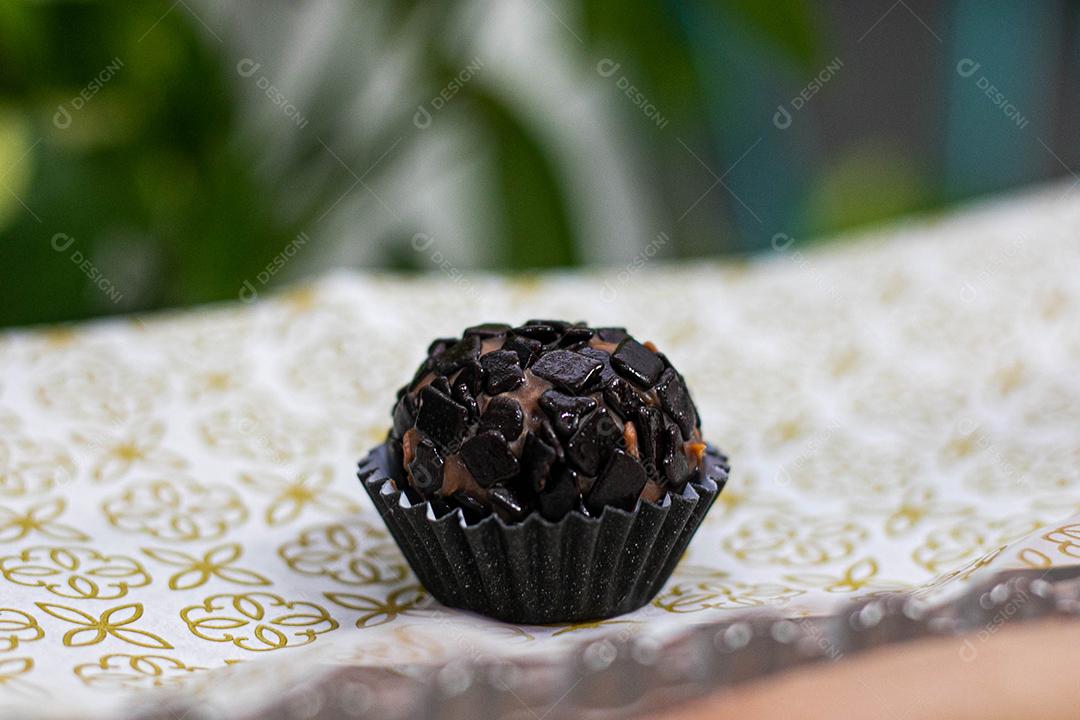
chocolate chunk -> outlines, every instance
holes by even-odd
[[[407,387],[409,391],[413,390],[428,374],[432,372],[434,365],[434,361],[429,358],[426,359],[419,365]]]
[[[555,341],[561,336],[561,331],[555,327],[547,324],[527,324],[513,329],[513,332],[517,335],[534,339],[544,344],[550,343]]]
[[[662,475],[668,486],[677,489],[681,489],[689,473],[689,468],[679,428],[674,425],[669,425],[663,434],[662,439],[663,450],[661,462]]]
[[[596,335],[600,341],[613,343],[618,343],[628,336],[626,329],[621,327],[605,327],[596,329]]]
[[[481,349],[481,338],[475,335],[470,335],[463,338],[434,356],[436,373],[447,375],[462,367],[479,356]]]
[[[605,386],[609,384],[613,379],[618,377],[611,365],[611,355],[602,350],[586,346],[576,350],[581,354],[593,359],[600,361],[602,365],[600,378],[601,384]]]
[[[575,469],[587,475],[596,475],[611,449],[622,435],[616,423],[604,407],[599,407],[582,420],[577,431],[566,443],[566,461]]]
[[[555,350],[543,356],[535,362],[532,368],[533,373],[551,382],[568,390],[574,394],[579,394],[595,380],[599,379],[602,366],[601,362],[576,352],[565,350]]]
[[[498,431],[503,437],[512,442],[520,436],[523,428],[523,414],[520,404],[514,399],[504,396],[497,396],[490,400],[480,420],[480,431],[493,430]]]
[[[540,440],[556,451],[556,457],[559,462],[564,460],[563,444],[549,422],[543,421],[534,432]]]
[[[596,479],[585,500],[586,507],[593,516],[601,514],[605,506],[612,506],[626,510],[632,510],[647,480],[644,468],[638,461],[621,449],[615,449],[602,474]]]
[[[564,332],[571,324],[571,323],[561,320],[535,319],[526,320],[525,326],[548,326],[560,333]],[[584,324],[582,323],[574,323],[577,324]]]
[[[609,408],[625,420],[634,418],[637,412],[643,405],[643,401],[638,393],[629,382],[615,375],[606,383],[603,393],[603,397]]]
[[[465,407],[467,411],[467,420],[470,425],[475,424],[479,418],[479,409],[477,401],[474,396],[470,393],[465,385],[461,384],[456,384],[451,391],[451,397],[457,402]]]
[[[628,337],[620,342],[611,357],[611,364],[618,373],[630,380],[643,389],[648,389],[654,385],[664,369],[663,361],[653,352],[632,338]]]
[[[442,486],[444,462],[442,457],[433,443],[428,438],[423,438],[416,446],[414,452],[414,458],[408,469],[412,486],[426,497],[435,493]]]
[[[519,363],[522,368],[527,368],[533,361],[540,352],[543,345],[540,341],[530,338],[515,335],[511,335],[504,344],[502,349],[515,352],[519,358]]]
[[[689,438],[696,422],[694,410],[682,378],[674,369],[669,367],[662,374],[656,388],[657,393],[663,407],[671,417],[675,420],[683,434],[683,438]]]
[[[497,337],[505,334],[510,331],[511,326],[503,323],[484,323],[467,328],[464,332],[464,335],[475,335],[481,338]]]
[[[515,352],[507,350],[499,350],[487,354],[481,357],[480,361],[485,373],[485,390],[490,396],[515,389],[524,382],[524,373],[519,364],[519,358]]]
[[[553,522],[564,517],[578,506],[579,491],[577,485],[577,475],[571,470],[562,468],[551,477],[545,490],[537,496],[537,503],[542,517]]]
[[[405,432],[414,425],[416,413],[415,402],[412,396],[404,393],[395,406],[393,413],[393,417],[392,436],[399,439],[403,437]]]
[[[495,483],[517,475],[519,468],[519,464],[502,435],[494,431],[486,431],[476,435],[461,446],[461,457],[474,479],[483,487],[489,487]]]
[[[453,452],[464,436],[468,427],[468,414],[466,408],[431,385],[424,387],[419,396],[420,405],[416,420],[416,429],[432,439],[441,450]]]
[[[435,377],[430,383],[430,386],[442,393],[448,395],[452,394],[449,382],[447,378],[443,376]]]
[[[492,488],[489,498],[495,508],[503,510],[510,519],[515,520],[522,518],[527,512],[526,507],[510,489],[504,486],[499,486]]]
[[[454,345],[458,342],[458,338],[451,337],[449,338],[436,338],[429,346],[427,352],[429,358],[431,358],[442,353],[448,348]]]
[[[481,365],[478,361],[471,361],[460,370],[452,382],[452,386],[464,385],[470,395],[475,396],[480,393],[483,388],[484,375],[484,371]]]
[[[557,458],[557,453],[553,446],[544,441],[541,437],[533,433],[529,433],[526,437],[520,462],[521,466],[520,479],[522,484],[533,491],[538,492],[544,489],[551,468]]]
[[[554,390],[548,390],[543,393],[539,400],[539,405],[548,415],[555,430],[565,437],[569,437],[576,431],[581,418],[595,409],[597,404],[593,398],[570,396]]]
[[[463,491],[457,491],[451,496],[461,507],[467,523],[477,522],[488,514],[487,508],[477,499],[469,495]]]
[[[567,328],[558,342],[559,347],[570,349],[575,349],[583,346],[592,338],[594,331],[589,328],[575,325]]]
[[[650,406],[641,406],[636,413],[635,424],[640,459],[645,467],[648,477],[658,483],[662,483],[661,454],[663,449],[662,442],[662,436],[664,432],[663,417],[661,412],[658,408]]]

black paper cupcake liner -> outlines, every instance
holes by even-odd
[[[420,582],[443,605],[465,609],[508,622],[528,624],[568,623],[607,618],[634,610],[648,603],[665,583],[728,478],[726,459],[712,447],[706,450],[701,480],[688,482],[681,494],[668,493],[657,503],[639,501],[632,512],[608,506],[600,517],[588,517],[576,511],[553,523],[536,514],[510,526],[493,514],[474,524],[467,524],[460,510],[438,517],[429,502],[413,503],[393,484],[394,468],[389,444],[377,446],[359,465],[358,476]]]

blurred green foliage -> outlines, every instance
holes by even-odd
[[[412,119],[417,103],[452,82],[476,51],[459,37],[500,6],[476,2],[447,3],[379,1],[362,5],[386,25],[381,51],[407,65],[411,80],[394,100],[360,111],[353,99],[358,71],[350,65],[354,15],[343,12],[328,65],[302,108],[311,125],[289,136],[288,158],[269,136],[251,132],[242,97],[259,94],[254,80],[237,72],[237,51],[194,13],[198,3],[118,3],[90,0],[8,0],[0,3],[0,326],[46,322],[236,298],[244,280],[255,276],[297,233],[310,230],[358,184],[356,172],[379,165],[368,183],[401,169],[384,151],[400,142],[402,157],[418,142]],[[672,259],[768,248],[773,231],[809,238],[919,210],[989,189],[985,169],[941,168],[943,152],[911,153],[918,132],[936,142],[940,115],[949,116],[949,156],[985,164],[988,156],[972,138],[970,115],[1015,146],[1016,137],[970,81],[945,73],[963,103],[937,110],[922,85],[917,99],[899,94],[885,112],[901,118],[892,129],[851,128],[865,113],[881,113],[881,96],[868,92],[888,81],[871,56],[900,29],[909,42],[945,57],[922,21],[899,11],[864,44],[861,37],[891,6],[870,3],[854,12],[797,0],[651,0],[629,4],[609,0],[569,0],[541,4],[538,12],[558,15],[554,36],[585,93],[601,92],[632,138],[634,178],[649,196],[651,219],[672,238],[663,253]],[[573,266],[591,257],[565,167],[526,102],[486,78],[462,84],[446,114],[472,133],[453,155],[464,166],[481,154],[489,165],[482,207],[471,209],[482,227],[497,228],[497,242],[480,262],[504,270]],[[400,270],[427,269],[430,258],[409,248],[414,232],[438,233],[392,211],[390,217],[349,219],[377,236],[365,263]],[[773,128],[772,113],[806,87],[830,59],[843,55],[843,70],[790,130]],[[667,120],[663,129],[595,67],[609,57]],[[979,32],[959,35],[991,66],[995,12],[958,0],[981,24]],[[1012,27],[1024,16],[1027,42],[1035,48],[1055,17],[1015,8],[999,16]],[[1023,171],[997,173],[997,186],[1034,176],[1031,152],[1012,152]],[[254,17],[302,3],[230,4]],[[1028,108],[1038,107],[1038,94],[1009,89]],[[993,69],[1003,84],[1013,63]],[[312,247],[327,245],[322,233],[312,233]],[[848,124],[833,130],[834,115]]]
[[[7,3],[0,5],[0,154],[8,171],[0,207],[0,235],[5,257],[0,269],[4,297],[0,323],[20,323],[84,317],[106,312],[167,306],[236,296],[238,281],[267,256],[266,249],[279,247],[296,231],[274,216],[274,194],[252,176],[253,158],[231,136],[234,108],[217,49],[205,41],[183,12],[163,13],[163,5],[83,2]],[[116,303],[86,279],[76,262],[65,262],[76,249],[86,258],[109,258],[110,279],[125,295]],[[75,239],[69,249],[58,253],[52,240],[57,233]]]

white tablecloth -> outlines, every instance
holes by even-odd
[[[747,607],[776,606],[791,614],[825,611],[840,600],[903,587],[933,592],[1001,568],[1073,563],[1080,557],[1080,219],[1080,192],[1053,186],[1034,194],[803,250],[785,246],[749,263],[647,264],[593,274],[406,279],[380,275],[335,275],[255,302],[4,334],[0,348],[0,707],[19,717],[78,712],[108,718],[177,684],[211,702],[266,702],[286,681],[339,662],[367,665],[440,662],[467,654],[550,653],[608,632],[668,632]],[[610,621],[565,627],[517,627],[439,607],[424,595],[354,477],[355,460],[384,438],[395,389],[409,378],[430,339],[484,320],[521,321],[542,315],[624,326],[660,347],[685,374],[700,409],[706,438],[731,454],[733,477],[673,577],[650,607]]]

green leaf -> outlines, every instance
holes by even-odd
[[[502,264],[511,269],[566,266],[576,263],[577,255],[574,239],[567,213],[566,197],[556,177],[553,165],[543,146],[500,99],[470,88],[475,114],[487,126],[486,136],[495,153],[497,175],[500,192],[498,199],[502,212],[501,219],[506,241]]]

